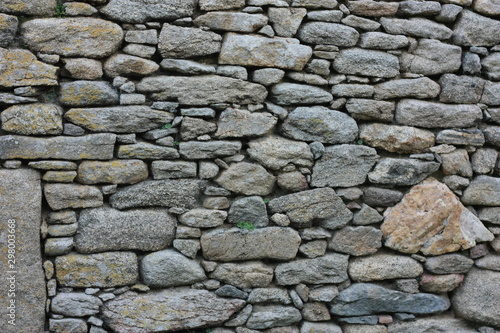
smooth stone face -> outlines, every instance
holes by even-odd
[[[497,301],[500,296],[500,272],[496,272],[477,268],[473,268],[466,276],[464,281],[456,290],[452,299],[453,308],[459,316],[468,320],[485,325],[490,325],[496,327],[500,327],[500,309],[496,305]]]
[[[285,40],[268,38],[265,37],[242,35],[230,33],[225,36],[220,52],[219,59],[219,64],[228,64],[267,67],[274,67],[299,71],[302,70],[312,55],[312,49],[308,46],[295,43],[289,43]]]
[[[482,221],[489,222],[493,224],[500,224],[500,207],[485,207],[478,210],[479,218]]]
[[[250,111],[228,108],[220,114],[217,124],[217,131],[214,135],[219,138],[235,138],[249,136],[260,136],[264,135],[273,129],[277,122],[277,118],[266,112],[251,113]]]
[[[17,49],[11,50],[0,48],[0,60],[4,63],[10,64],[1,70],[0,75],[0,86],[7,87],[19,87],[35,85],[50,86],[58,85],[56,74],[58,67],[47,64],[37,60],[34,54],[27,50]],[[10,104],[19,102],[11,100],[16,97],[13,96],[9,99],[7,95],[3,95],[5,101],[11,101]]]
[[[3,244],[4,254],[0,264],[1,269],[0,276],[0,287],[4,292],[4,296],[0,298],[1,312],[3,319],[0,323],[0,331],[8,333],[18,333],[21,326],[25,330],[41,333],[44,329],[45,315],[46,289],[40,247],[40,228],[41,224],[42,194],[40,182],[40,175],[36,170],[22,169],[11,170],[7,169],[0,169],[0,207],[0,219],[1,223],[0,234]],[[15,260],[14,264],[8,256],[12,235],[15,235]],[[10,324],[9,309],[12,300],[15,300],[15,326]],[[13,280],[11,279],[13,269],[14,271],[16,295],[12,298],[7,293]]]
[[[149,130],[160,128],[163,124],[170,123],[174,116],[168,112],[154,110],[147,106],[115,106],[117,107],[97,108],[81,108],[71,109],[65,114],[65,118],[75,124],[94,132],[109,132],[124,133],[145,132]]]
[[[439,95],[440,89],[440,85],[434,81],[426,77],[414,79],[400,79],[387,81],[374,86],[374,97],[377,99],[389,99],[405,97],[412,97],[422,99],[433,98]]]
[[[343,74],[368,76],[390,78],[397,76],[399,73],[399,59],[393,55],[384,52],[369,50],[358,48],[340,50],[340,53],[333,62],[333,68],[338,72]]]
[[[446,310],[450,307],[450,302],[447,297],[430,294],[421,293],[415,294],[409,294],[398,291],[391,290],[377,285],[365,283],[356,283],[341,292],[330,304],[330,311],[333,315],[342,316],[354,316],[367,315],[379,313],[388,313],[401,312],[417,314],[430,314],[442,312]]]
[[[291,163],[292,164],[299,167],[311,167],[313,164],[313,156],[309,147],[307,144],[303,142],[286,139],[276,135],[271,135],[265,137],[250,141],[247,151],[251,158],[259,162],[264,166],[273,170],[278,170]]]
[[[192,208],[196,207],[204,182],[199,180],[180,179],[182,180],[156,180],[146,181],[120,189],[117,193],[113,194],[110,198],[110,202],[111,206],[118,209],[122,209],[136,207],[150,207],[154,206],[167,207],[175,207]]]
[[[49,183],[44,186],[44,195],[50,207],[54,210],[58,210],[68,208],[77,208],[98,207],[103,205],[103,196],[101,192],[97,187],[84,185],[72,184],[56,184],[58,183],[51,184]]]
[[[147,179],[148,175],[148,167],[143,161],[137,160],[117,160],[113,161],[107,162],[95,161],[83,161],[78,168],[78,182],[85,184],[97,184],[101,183],[124,184],[133,184]]]
[[[191,16],[194,12],[197,1],[195,0],[178,1],[174,0],[111,0],[105,7],[101,9],[102,13],[114,20],[132,23],[142,23],[147,21],[164,20],[173,20],[184,17]]]
[[[123,31],[120,26],[114,23],[100,19],[94,18],[50,18],[46,19],[36,19],[28,21],[21,26],[21,32],[24,42],[28,45],[31,50],[37,51],[49,54],[55,54],[65,56],[76,57],[102,58],[113,54],[119,47],[123,38]]]
[[[261,14],[251,14],[235,12],[210,12],[203,15],[199,16],[193,21],[196,26],[202,26],[210,28],[212,30],[216,30],[242,32],[250,33],[266,25],[268,21],[267,17]]]
[[[349,270],[349,276],[355,281],[365,282],[372,281],[383,280],[400,279],[415,278],[419,276],[423,273],[422,265],[415,260],[407,256],[401,256],[386,254],[378,254],[373,256],[354,258],[350,261]]]
[[[93,209],[85,209],[81,211],[78,223],[78,231],[75,237],[76,248],[79,253],[92,253],[109,251],[128,250],[153,251],[162,249],[171,245],[175,235],[176,220],[165,210],[161,209],[149,209],[121,211],[108,207]],[[161,234],[157,230],[162,230]]]
[[[74,81],[70,82],[61,82],[59,93],[60,95],[59,100],[62,105],[67,106],[97,106],[117,104],[119,100],[117,91],[112,87],[110,83],[103,81]]]
[[[321,22],[310,22],[302,25],[298,33],[298,38],[303,42],[309,44],[317,44],[334,45],[342,47],[350,47],[355,46],[359,38],[359,33],[353,28],[340,24]]]
[[[289,260],[295,258],[300,244],[300,236],[296,231],[290,228],[274,227],[260,228],[250,231],[235,228],[227,229],[218,229],[204,233],[201,238],[201,244],[204,257],[208,260],[225,261],[235,261],[259,259]]]
[[[205,290],[198,290],[183,288],[173,288],[145,293],[127,292],[106,303],[103,308],[103,321],[117,333],[166,332],[220,325],[245,305],[245,300],[221,298],[212,293]]]
[[[463,104],[453,105],[409,99],[404,99],[397,104],[396,113],[396,120],[399,124],[413,126],[428,128],[448,128],[452,127],[461,128],[472,127],[476,122],[482,118],[482,113],[479,107],[475,105]]]
[[[446,44],[436,40],[430,39],[420,39],[417,48],[410,53],[403,53],[400,57],[401,71],[426,75],[433,75],[456,72],[461,67],[462,53],[462,49],[455,45]]]
[[[264,86],[237,79],[214,75],[188,77],[166,76],[147,77],[141,80],[137,85],[138,91],[144,93],[153,92],[152,99],[165,100],[169,100],[176,99],[179,103],[187,105],[207,105],[219,103],[230,103],[253,104],[262,103],[267,96],[267,91]]]
[[[219,280],[233,286],[244,289],[244,288],[267,287],[271,282],[273,278],[273,268],[260,262],[254,262],[251,261],[238,264],[230,263],[217,265],[216,269],[210,274],[210,278]]]
[[[104,288],[135,284],[138,278],[138,267],[136,254],[131,252],[105,252],[96,254],[86,255],[77,254],[75,253],[57,257],[55,262],[57,282],[62,286],[73,287],[99,287]]]
[[[355,227],[347,226],[335,232],[329,243],[329,248],[337,252],[349,254],[355,256],[363,256],[375,253],[378,249],[382,247],[382,233],[378,228],[362,226],[360,227]]]
[[[442,24],[437,23],[427,19],[421,18],[402,19],[394,18],[381,18],[381,23],[383,27],[388,33],[396,35],[404,35],[423,38],[443,40],[450,38],[452,34],[452,30]]]
[[[198,228],[210,228],[219,226],[223,224],[229,214],[225,211],[221,210],[199,208],[195,208],[183,214],[178,217],[178,221],[183,224],[191,227]]]
[[[140,266],[142,279],[147,286],[154,287],[172,287],[176,286],[189,285],[200,281],[206,279],[206,277],[203,269],[199,263],[184,256],[176,251],[167,249],[162,251],[156,252],[149,254],[142,259]]]
[[[402,153],[418,153],[430,147],[434,146],[435,140],[434,134],[429,131],[407,126],[399,126],[380,124],[364,124],[360,126],[360,133],[359,137],[369,146],[383,149],[391,152]]]
[[[172,25],[165,23],[160,33],[158,41],[158,49],[163,58],[190,58],[209,55],[217,53],[221,50],[222,37],[218,34],[208,31],[204,31],[198,28],[182,27]]]
[[[500,28],[500,23],[496,20],[480,15],[468,10],[463,10],[455,25],[452,39],[455,44],[466,46],[492,46],[500,43],[500,35],[497,33]]]
[[[23,0],[5,0],[0,3],[0,12],[6,13],[26,15],[33,16],[52,16],[54,13],[54,9],[57,4],[56,0],[41,0],[34,3],[30,2],[26,2]]]
[[[269,221],[267,213],[267,209],[266,205],[261,197],[257,196],[252,196],[248,197],[244,197],[233,201],[228,213],[228,222],[232,223],[245,222],[249,222],[253,223],[257,227],[264,227],[268,225]]]
[[[272,192],[276,179],[276,177],[269,173],[266,169],[259,165],[245,162],[241,162],[232,164],[231,164],[229,168],[223,171],[215,180],[216,183],[230,191],[241,194],[250,195],[266,195]]]
[[[255,306],[246,324],[247,327],[251,329],[264,329],[268,328],[279,327],[289,325],[299,322],[302,318],[300,311],[294,307],[290,307],[273,305],[271,306]]]
[[[210,141],[206,142],[198,141],[190,141],[188,142],[181,142],[179,146],[179,152],[182,157],[186,159],[194,160],[203,159],[208,159],[215,158],[223,156],[230,156],[239,153],[242,146],[242,143],[238,141]]]
[[[158,70],[160,66],[156,62],[138,57],[130,55],[120,54],[115,54],[108,59],[104,64],[104,70],[107,75],[113,78],[119,76],[131,76],[133,77],[150,75],[151,74]]]
[[[404,332],[411,333],[426,332],[445,333],[453,331],[464,333],[473,333],[478,331],[474,327],[463,319],[449,318],[420,318],[415,321],[411,321],[403,322],[403,321],[391,323],[388,327],[388,333],[393,333]]]
[[[33,103],[35,104],[20,105],[16,105],[6,109],[1,114],[1,121],[3,130],[23,135],[56,135],[61,134],[63,129],[62,120],[63,109],[55,104],[51,104]]]
[[[424,161],[413,159],[384,158],[379,161],[373,170],[368,174],[368,178],[372,183],[379,184],[406,185],[413,185],[425,179],[425,178],[439,169],[440,164],[436,162]]]
[[[98,297],[81,293],[58,293],[52,300],[51,305],[51,309],[54,313],[61,314],[67,316],[80,317],[92,315],[99,313],[99,308],[104,304]]]
[[[356,122],[344,113],[319,106],[314,107],[299,107],[292,111],[286,119],[281,129],[284,135],[293,139],[304,141],[316,141],[333,144],[350,142],[356,138],[358,130]]]
[[[472,180],[469,187],[465,190],[461,200],[464,204],[469,205],[492,206],[496,206],[500,205],[500,178],[493,177],[487,176],[479,176]]]
[[[301,283],[309,284],[340,283],[348,279],[347,271],[348,261],[348,256],[340,254],[327,254],[325,256],[313,259],[301,259],[278,265],[275,270],[276,282],[279,285],[293,285]]]
[[[313,170],[311,185],[318,187],[330,186],[335,187],[346,187],[355,186],[364,183],[368,173],[379,158],[374,148],[358,145],[340,145],[327,147],[321,158],[316,163]]]
[[[406,253],[415,253],[419,251],[427,255],[437,255],[467,249],[475,246],[477,242],[493,240],[494,236],[484,227],[480,220],[461,204],[459,200],[447,186],[431,178],[411,189],[399,204],[385,212],[385,220],[381,227],[385,241],[385,246]],[[419,216],[418,221],[413,217]]]

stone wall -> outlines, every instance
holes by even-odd
[[[18,272],[17,327],[7,323],[7,296],[2,288],[1,332],[143,333],[173,331],[227,333],[499,332],[500,326],[500,4],[497,0],[388,1],[284,0],[91,0],[82,2],[47,0],[4,0],[0,2],[0,160],[0,202],[2,206],[2,287],[7,273],[8,220],[17,219]]]

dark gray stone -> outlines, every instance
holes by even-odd
[[[441,86],[441,92],[439,98],[440,102],[449,103],[477,103],[480,101],[485,83],[483,79],[477,77],[465,76],[459,76],[452,74],[445,74],[440,77],[439,83]]]
[[[249,222],[253,223],[257,227],[263,227],[268,225],[269,221],[267,213],[267,209],[266,205],[261,197],[257,196],[253,196],[249,197],[246,197],[233,201],[228,213],[228,221],[231,223],[245,222]]]
[[[439,169],[441,163],[412,159],[383,158],[379,161],[375,167],[374,170],[368,173],[368,179],[373,183],[378,184],[397,185],[402,186],[409,185],[413,185],[425,179],[425,178]]]
[[[218,288],[215,292],[216,295],[222,297],[234,298],[243,299],[247,299],[249,295],[248,294],[248,293],[241,290],[231,285],[225,285],[222,287]]]
[[[179,145],[179,151],[181,156],[186,159],[196,160],[201,159],[208,159],[220,157],[225,156],[229,156],[234,155],[239,153],[242,146],[242,143],[238,141],[210,141],[206,142],[200,141],[192,141],[188,142],[181,142]]]
[[[359,33],[353,28],[340,24],[321,22],[310,22],[301,26],[297,35],[300,40],[305,43],[308,44],[334,45],[342,47],[350,47],[355,46],[359,38]]]
[[[500,43],[500,36],[498,32],[500,28],[500,22],[491,18],[480,15],[469,10],[463,10],[458,20],[455,25],[452,38],[454,44],[465,46],[493,46]]]
[[[384,52],[369,50],[359,48],[343,49],[333,62],[333,68],[338,72],[343,74],[390,78],[397,76],[400,68],[398,58],[393,55]]]
[[[377,99],[389,99],[405,97],[412,97],[420,99],[434,98],[439,95],[440,89],[440,85],[434,81],[426,77],[411,79],[399,79],[387,81],[374,86],[374,97]]]
[[[295,285],[301,283],[310,284],[341,283],[348,279],[347,271],[348,261],[348,256],[341,254],[328,254],[322,257],[311,259],[301,259],[278,265],[275,270],[276,283],[279,285]]]
[[[500,178],[493,177],[482,175],[472,180],[469,186],[464,192],[460,200],[466,205],[494,206],[500,205]]]

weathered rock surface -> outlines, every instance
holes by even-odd
[[[423,274],[419,283],[421,291],[428,292],[438,294],[446,293],[452,291],[462,283],[464,279],[464,275],[457,274],[437,275]]]
[[[465,190],[461,200],[464,204],[469,205],[496,206],[500,204],[500,178],[493,177],[487,176],[482,175],[477,177],[471,181],[470,186]]]
[[[321,104],[330,102],[333,100],[333,96],[328,92],[318,87],[310,85],[283,82],[275,85],[271,88],[271,100],[280,105],[289,105],[312,104]]]
[[[103,205],[103,196],[101,192],[97,187],[84,185],[72,184],[67,184],[49,183],[44,185],[44,194],[48,204],[54,210],[58,210],[68,208],[77,208],[98,207]]]
[[[0,12],[15,14],[19,14],[33,16],[48,16],[53,15],[55,11],[54,9],[56,5],[56,0],[42,0],[35,3],[30,2],[26,2],[22,0],[4,0],[0,5]]]
[[[148,167],[143,161],[137,160],[116,160],[114,161],[107,162],[101,161],[83,161],[78,168],[78,181],[83,184],[97,184],[101,183],[124,184],[132,184],[148,179]]]
[[[418,320],[414,321],[403,322],[403,321],[391,323],[388,327],[388,333],[406,332],[409,333],[426,332],[424,331],[439,333],[446,333],[452,331],[464,333],[472,333],[477,331],[474,327],[464,320],[460,319],[450,318],[419,318]]]
[[[18,20],[16,16],[9,15],[5,14],[0,14],[0,27],[2,27],[0,30],[0,47],[8,47],[14,38],[16,34],[18,26]]]
[[[415,37],[441,40],[445,40],[451,37],[452,33],[452,30],[442,24],[437,23],[427,19],[421,18],[400,19],[396,18],[381,18],[380,22],[385,30],[386,31],[391,34],[398,35],[403,35]]]
[[[406,253],[416,253],[420,251],[425,254],[437,255],[467,249],[475,246],[477,242],[493,240],[493,236],[483,225],[480,220],[461,204],[457,197],[443,184],[433,178],[413,187],[404,197],[401,203],[385,212],[385,220],[381,227],[385,240],[385,246]],[[415,220],[414,216],[419,216],[419,220]]]
[[[204,31],[198,28],[184,27],[176,26],[168,24],[164,24],[159,36],[158,43],[158,49],[163,58],[190,58],[209,55],[217,53],[221,50],[222,38],[220,35],[209,31]]]
[[[166,147],[159,145],[152,144],[145,142],[140,142],[134,144],[120,145],[118,148],[117,157],[121,159],[174,159],[179,158],[179,153],[176,148]]]
[[[270,7],[268,10],[269,22],[278,36],[287,37],[293,37],[296,33],[303,19],[307,15],[307,10],[303,8],[280,8]]]
[[[114,208],[121,209],[136,207],[150,207],[154,206],[167,207],[175,207],[192,208],[196,207],[204,182],[199,180],[179,179],[181,180],[154,180],[146,181],[120,189],[117,193],[113,194],[110,198],[110,203]]]
[[[321,158],[316,163],[313,169],[311,185],[318,187],[328,186],[337,187],[346,187],[358,185],[364,183],[367,175],[379,157],[374,149],[369,147],[356,145],[340,145],[336,146],[327,147]]]
[[[28,45],[31,50],[43,52],[49,54],[55,54],[65,56],[76,57],[102,58],[112,54],[118,49],[122,41],[124,34],[120,26],[112,22],[96,18],[81,18],[59,18],[35,19],[24,23],[21,27],[21,32],[24,42]]]
[[[269,113],[265,112],[252,113],[248,111],[229,108],[220,114],[218,123],[217,124],[217,132],[214,134],[219,138],[235,138],[249,136],[260,136],[264,135],[273,129],[277,122],[277,118]]]
[[[355,46],[359,38],[359,34],[356,29],[341,24],[322,22],[309,22],[303,25],[302,25],[298,33],[298,38],[303,42],[309,44],[317,44],[334,45],[344,47],[350,47]]]
[[[355,256],[363,256],[375,253],[378,249],[382,247],[382,233],[378,228],[364,226],[356,227],[347,226],[335,232],[328,245],[330,249],[332,249],[337,252],[349,254]]]
[[[359,46],[363,48],[387,50],[403,48],[409,44],[408,37],[401,35],[393,35],[380,32],[370,32],[372,31],[361,34],[359,42]]]
[[[446,274],[463,273],[467,273],[474,264],[473,260],[463,255],[459,254],[447,254],[428,258],[424,265],[425,269],[435,274]]]
[[[138,277],[138,267],[136,254],[131,252],[106,252],[96,254],[84,255],[73,253],[63,256],[57,257],[55,261],[56,273],[57,280],[60,285],[70,287],[102,287],[102,288],[136,284]]]
[[[232,164],[215,179],[215,182],[226,189],[236,193],[248,195],[266,195],[272,192],[274,185],[276,181],[276,177],[269,173],[261,165],[244,162]]]
[[[166,332],[205,327],[221,324],[233,314],[244,307],[245,301],[237,299],[220,298],[205,290],[196,290],[184,288],[175,288],[141,294],[134,292],[127,292],[110,301],[106,302],[103,308],[103,321],[118,333]]]
[[[206,142],[198,141],[191,141],[187,142],[181,142],[179,145],[179,152],[182,157],[186,159],[194,160],[215,158],[225,156],[229,156],[234,155],[239,153],[242,146],[242,143],[238,141],[210,141]]]
[[[455,45],[446,44],[436,40],[430,39],[420,39],[417,47],[410,53],[403,53],[400,57],[401,71],[426,75],[433,75],[456,72],[461,66],[462,49]]]
[[[439,169],[440,164],[436,162],[424,161],[414,159],[382,158],[377,164],[373,170],[368,174],[368,178],[372,183],[379,184],[408,185],[413,185],[425,179],[425,178]]]
[[[81,81],[64,82],[60,84],[59,96],[60,94],[59,100],[62,105],[67,106],[99,106],[117,104],[119,100],[118,92],[106,81]]]
[[[263,329],[276,327],[280,327],[290,325],[299,322],[302,318],[300,311],[297,308],[289,306],[282,306],[272,305],[270,306],[255,306],[246,324],[247,327],[251,329]]]
[[[266,25],[268,21],[267,17],[261,14],[252,14],[233,12],[210,12],[203,15],[199,16],[193,21],[196,26],[208,27],[212,30],[232,31],[237,32],[252,32]]]
[[[302,70],[312,55],[312,49],[308,46],[295,43],[290,43],[285,40],[279,39],[275,39],[257,36],[252,36],[229,33],[225,37],[219,57],[219,64],[228,64],[267,67],[274,67],[299,71]]]
[[[393,55],[384,52],[369,50],[359,48],[343,49],[333,62],[333,68],[338,72],[343,74],[390,78],[398,76],[400,67],[398,58]]]
[[[55,333],[68,332],[68,331],[76,333],[87,333],[88,329],[86,322],[81,319],[67,318],[65,319],[49,319],[49,329]]]
[[[478,103],[482,96],[485,83],[485,80],[477,77],[467,76],[464,75],[460,76],[453,74],[443,74],[439,81],[442,89],[439,98],[440,102],[451,103]]]
[[[348,256],[340,254],[327,254],[325,256],[313,259],[301,259],[287,263],[280,264],[275,268],[276,282],[279,285],[293,285],[301,283],[309,284],[340,283],[348,279],[347,271],[348,261]]]
[[[82,317],[96,314],[99,312],[99,308],[104,304],[98,297],[81,293],[59,293],[52,299],[51,306],[51,310],[56,313],[67,316],[78,317]]]
[[[16,49],[12,50],[0,48],[0,59],[2,63],[9,64],[9,66],[2,66],[0,73],[0,85],[6,87],[39,86],[52,86],[57,85],[57,78],[56,73],[59,68],[37,60],[34,54],[27,50]]]
[[[274,227],[260,228],[253,231],[248,231],[235,228],[214,230],[203,234],[201,240],[203,255],[207,260],[230,261],[235,261],[259,259],[289,260],[295,258],[301,241],[298,232],[290,228]]]
[[[394,102],[382,101],[367,99],[352,98],[347,101],[346,106],[347,110],[353,118],[360,120],[364,120],[381,121],[390,122],[394,119],[395,104]]]
[[[500,41],[500,37],[497,33],[498,29],[500,29],[500,23],[497,21],[480,15],[468,10],[463,10],[457,22],[456,22],[453,34],[452,39],[455,44],[466,46],[492,46],[498,44]]]
[[[439,95],[440,91],[440,85],[434,81],[426,77],[411,79],[399,79],[387,81],[374,86],[374,97],[377,99],[388,99],[406,97],[411,97],[423,99],[429,98],[433,98]]]
[[[16,105],[4,110],[1,114],[2,129],[9,132],[24,135],[56,135],[61,134],[63,130],[62,117],[63,112],[62,108],[54,104],[32,103],[34,104],[20,105]]]
[[[129,250],[152,251],[163,249],[171,245],[175,235],[176,220],[165,210],[161,209],[149,209],[121,211],[108,207],[94,209],[85,209],[80,213],[80,217],[78,221],[78,231],[75,237],[76,248],[79,253],[92,253],[110,251]],[[161,229],[161,233],[157,231]]]
[[[101,9],[101,12],[112,19],[125,22],[134,23],[142,23],[147,21],[162,20],[172,20],[192,15],[196,7],[197,1],[193,0],[182,1],[168,0],[164,1],[156,0],[151,1],[141,0],[111,0],[105,7]]]
[[[186,212],[178,217],[178,221],[183,224],[191,227],[198,228],[210,228],[219,226],[223,224],[229,214],[225,211],[221,210],[198,208],[196,208]]]
[[[263,227],[268,225],[269,219],[267,213],[267,209],[266,205],[261,197],[257,196],[252,196],[248,197],[245,197],[235,200],[232,204],[227,215],[228,215],[228,222],[233,223],[244,222],[248,222],[252,223],[255,227]]]
[[[231,285],[244,289],[244,288],[267,287],[272,281],[274,272],[272,267],[259,262],[250,261],[238,264],[230,263],[217,265],[216,269],[210,274],[210,278],[216,279]]]
[[[403,256],[387,254],[378,254],[366,257],[354,258],[350,261],[349,270],[350,277],[355,281],[366,282],[371,281],[397,279],[415,278],[419,276],[423,273],[422,265],[415,260],[407,256]]]
[[[156,62],[139,57],[130,55],[122,54],[115,54],[107,59],[103,66],[105,73],[109,76],[113,78],[119,76],[130,76],[134,77],[150,75],[158,70],[160,66]]]

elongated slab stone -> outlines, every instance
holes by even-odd
[[[131,252],[107,252],[95,254],[87,255],[72,253],[67,255],[57,257],[55,263],[57,281],[60,285],[70,287],[100,287],[104,288],[135,284],[138,278],[138,266],[136,253]]]
[[[44,186],[44,195],[49,205],[52,209],[57,210],[68,208],[77,208],[98,207],[103,205],[103,196],[101,192],[97,187],[77,184],[69,184],[49,183]]]
[[[147,164],[140,160],[115,160],[113,161],[83,161],[78,168],[78,182],[85,184],[97,184],[101,183],[124,184],[132,184],[148,179],[148,168]]]
[[[247,231],[237,228],[213,230],[202,235],[201,240],[203,255],[207,260],[228,261],[236,261],[256,259],[290,260],[296,256],[301,239],[297,231],[290,228],[274,227],[256,229],[253,231]]]
[[[94,18],[49,18],[47,19],[37,19],[25,22],[21,27],[21,33],[24,41],[28,46],[32,50],[50,54],[55,54],[72,57],[79,57],[102,58],[111,55],[119,48],[123,38],[124,33],[120,26],[114,23],[105,20]]]
[[[3,294],[0,298],[1,310],[0,331],[7,333],[17,333],[21,330],[28,332],[44,332],[46,291],[40,248],[40,229],[41,221],[42,197],[40,181],[40,175],[36,170],[20,169],[16,170],[0,169],[0,238],[2,245],[2,257],[0,261],[0,288]]]
[[[186,17],[192,15],[196,7],[197,1],[195,0],[111,0],[105,7],[101,9],[102,13],[114,20],[132,23],[140,23],[157,20],[174,20],[178,18]]]
[[[262,103],[267,96],[267,91],[264,86],[233,78],[214,75],[208,75],[204,76],[185,77],[181,76],[166,76],[146,77],[137,84],[137,90],[140,92],[151,92],[153,99],[162,100],[177,100],[180,104],[191,105],[208,105],[216,103],[229,103],[252,104]]]
[[[110,301],[106,302],[103,308],[103,320],[114,332],[123,333],[168,332],[218,325],[229,319],[231,315],[244,307],[246,303],[244,300],[236,299],[221,298],[206,290],[197,290],[186,288],[176,288],[139,294],[134,292],[127,292]]]
[[[94,209],[85,209],[80,213],[80,217],[78,223],[78,231],[75,237],[76,249],[81,253],[92,253],[110,251],[127,250],[156,251],[167,247],[171,245],[175,235],[176,220],[164,209],[140,209],[121,211],[108,207],[103,207]]]
[[[31,2],[33,1],[15,0],[3,0],[0,4],[0,12],[5,13],[19,14],[23,15],[34,16],[46,16],[53,15],[57,4],[56,0],[42,0]]]
[[[0,86],[7,87],[34,86],[40,85],[45,86],[53,86],[58,84],[56,72],[59,68],[39,61],[38,61],[34,54],[27,50],[15,49],[17,50],[11,50],[0,48],[0,63],[9,65],[3,66],[0,72]]]
[[[293,285],[301,283],[312,284],[335,283],[340,283],[348,279],[347,271],[348,263],[348,255],[338,254],[328,254],[322,257],[311,259],[302,259],[278,265],[275,270],[276,278],[276,283],[279,285]]]
[[[264,67],[274,67],[299,71],[302,70],[312,55],[312,49],[308,46],[295,43],[290,43],[283,39],[278,39],[229,33],[224,39],[219,59],[219,64],[229,64]]]
[[[180,180],[160,180],[146,181],[123,188],[111,196],[110,201],[111,205],[115,208],[122,209],[136,207],[150,207],[154,206],[167,207],[174,207],[193,208],[197,206],[199,196],[201,195],[201,189],[204,183],[203,181],[195,180],[182,179]]]
[[[242,146],[242,143],[238,141],[210,141],[206,142],[200,141],[191,141],[187,142],[181,142],[179,146],[179,152],[182,157],[186,159],[190,159],[194,160],[201,159],[208,159],[225,156],[229,156],[237,154],[240,150]]]
[[[94,132],[109,132],[124,133],[145,132],[149,130],[160,128],[163,124],[170,123],[174,117],[171,113],[162,111],[154,110],[147,106],[116,106],[118,107],[96,108],[79,108],[71,109],[65,114],[65,118],[75,124]]]
[[[477,177],[470,183],[469,187],[465,190],[461,199],[464,204],[469,205],[492,206],[500,206],[500,178],[482,175]]]
[[[116,135],[107,133],[76,137],[63,136],[48,138],[41,138],[11,135],[8,135],[0,137],[0,159],[13,159],[17,158],[24,159],[52,159],[75,160],[89,159],[102,160],[108,160],[113,158],[114,144],[116,140]]]

